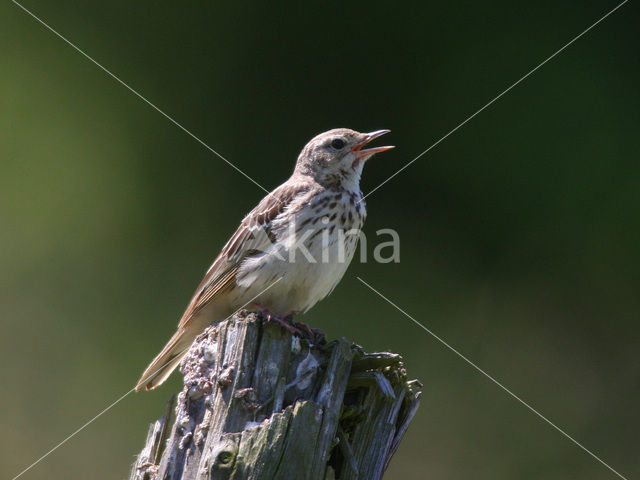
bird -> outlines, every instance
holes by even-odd
[[[365,202],[360,187],[360,180],[365,162],[375,154],[394,148],[390,146],[363,148],[371,141],[391,131],[386,129],[363,133],[345,128],[338,128],[321,133],[310,140],[299,154],[291,177],[264,197],[252,211],[247,214],[207,271],[180,320],[176,332],[143,373],[136,386],[136,391],[154,389],[165,381],[177,366],[195,338],[211,324],[222,321],[248,305],[287,326],[286,320],[300,312],[306,312],[320,300],[329,295],[340,281],[353,257],[366,214]]]

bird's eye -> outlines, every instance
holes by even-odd
[[[335,149],[339,150],[343,148],[345,144],[345,142],[341,139],[335,139],[331,142],[331,146]]]

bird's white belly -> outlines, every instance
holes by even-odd
[[[271,312],[277,315],[284,315],[296,311],[306,311],[323,298],[328,295],[341,279],[347,269],[347,264],[335,265],[318,263],[314,264],[300,262],[295,268],[281,269],[279,279],[274,280],[272,287],[259,294],[255,302],[265,307]]]
[[[238,272],[237,279],[238,286],[245,287],[243,298],[249,299],[258,297],[251,301],[266,308],[273,314],[284,315],[294,311],[305,311],[329,294],[342,278],[352,259],[356,248],[358,237],[355,232],[347,234],[338,233],[343,227],[338,214],[336,221],[329,223],[322,222],[309,233],[302,232],[289,228],[280,231],[278,240],[269,251],[244,261]]]

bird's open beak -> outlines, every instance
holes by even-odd
[[[371,156],[374,154],[386,151],[395,147],[393,146],[384,146],[371,148],[362,150],[362,146],[363,147],[373,140],[391,131],[387,129],[382,130],[378,130],[373,132],[367,133],[364,139],[352,147],[351,151],[354,152],[356,156],[356,160],[360,160]]]

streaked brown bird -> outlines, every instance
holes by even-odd
[[[390,131],[384,129],[365,134],[341,127],[316,136],[302,149],[291,177],[264,198],[245,218],[208,270],[179,322],[177,331],[144,372],[135,389],[152,389],[163,383],[176,367],[197,335],[211,323],[222,321],[238,310],[250,304],[287,326],[284,319],[298,312],[305,312],[330,293],[341,279],[353,257],[366,212],[359,184],[365,161],[373,155],[394,148],[387,146],[364,149],[365,144]]]

